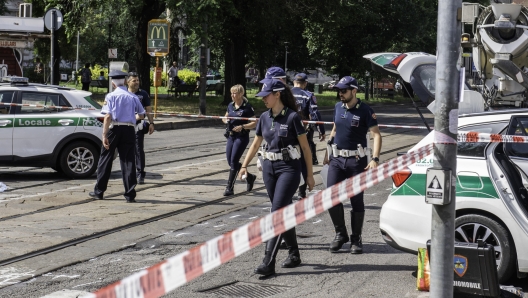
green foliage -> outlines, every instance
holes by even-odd
[[[167,81],[167,73],[162,71],[162,86],[165,86]],[[154,69],[155,71],[154,67],[150,72],[150,83],[152,87],[154,84]]]
[[[100,72],[103,71],[105,79],[109,80],[108,79],[108,68],[102,66],[98,64],[93,65],[95,66],[90,67],[90,70],[92,74],[91,79],[94,80],[98,80],[100,76]],[[84,67],[82,68],[80,68],[77,73],[77,80],[80,85],[81,81],[81,72]]]
[[[185,84],[189,84],[191,85],[196,84],[196,77],[198,77],[201,75],[197,72],[195,72],[188,69],[183,69],[178,71],[178,75],[180,79],[181,80],[185,82]]]

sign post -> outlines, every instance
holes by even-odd
[[[46,28],[51,31],[51,63],[50,68],[51,72],[50,79],[50,84],[54,86],[54,75],[55,71],[54,66],[55,62],[54,51],[54,31],[59,29],[62,25],[63,19],[63,15],[59,10],[55,8],[50,8],[46,13],[44,17],[44,21]]]
[[[161,79],[161,74],[162,73],[158,72],[159,66],[159,57],[165,56],[169,53],[170,31],[170,22],[164,19],[154,19],[149,21],[148,25],[147,38],[147,51],[151,56],[156,57],[156,67],[154,71],[159,73]],[[161,86],[155,82],[154,115],[155,120],[157,116],[157,102],[158,86]],[[153,76],[156,77],[156,72]]]

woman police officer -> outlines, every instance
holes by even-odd
[[[310,191],[314,185],[310,148],[307,141],[305,128],[297,111],[295,100],[290,90],[281,81],[274,79],[264,79],[262,89],[256,96],[261,97],[268,110],[262,114],[256,127],[256,135],[252,144],[249,149],[241,168],[240,173],[241,177],[247,173],[247,167],[257,152],[263,140],[267,142],[266,151],[262,153],[264,160],[262,164],[264,183],[272,205],[271,211],[275,211],[292,203],[292,198],[300,184],[301,168],[299,145],[302,150],[307,167],[307,183]],[[271,239],[266,243],[265,256],[262,264],[255,269],[256,274],[267,276],[275,273],[275,260],[281,238],[284,238],[289,251],[288,257],[280,266],[284,268],[292,268],[298,266],[301,261],[294,227],[280,235]]]
[[[227,139],[226,152],[227,161],[230,167],[229,178],[223,196],[229,196],[234,194],[234,185],[236,180],[237,174],[240,169],[241,165],[239,161],[244,151],[249,143],[249,130],[256,126],[256,121],[252,121],[235,119],[223,119],[223,122],[227,124],[226,134],[225,135]],[[231,88],[231,94],[232,102],[228,105],[225,117],[242,117],[247,118],[252,117],[255,115],[253,107],[243,95],[244,93],[244,89],[242,85],[236,85]],[[256,176],[248,173],[246,178],[247,186],[247,191],[251,191],[255,180],[256,180]]]

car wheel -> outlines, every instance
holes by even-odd
[[[455,222],[455,242],[476,243],[478,239],[482,239],[486,243],[494,246],[499,282],[503,282],[509,279],[509,277],[516,271],[516,255],[513,240],[508,230],[496,221],[487,217],[473,214],[474,215],[464,215],[457,218]]]
[[[73,142],[75,143],[68,144],[62,151],[60,158],[60,166],[65,175],[74,179],[90,177],[96,171],[100,153],[94,146],[86,142]]]

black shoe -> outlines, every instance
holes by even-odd
[[[223,196],[229,196],[234,195],[234,192],[232,188],[226,187],[225,192],[224,190]]]
[[[333,241],[330,244],[330,249],[329,247],[330,252],[336,252],[340,250],[344,244],[348,242],[350,240],[348,235],[342,235],[342,234],[338,232],[335,237]]]
[[[145,182],[144,181],[144,177],[138,177],[138,184],[144,184]]]
[[[136,203],[138,202],[134,199],[126,199],[126,202],[129,203]]]
[[[351,253],[354,254],[362,254],[363,250],[362,249],[362,242],[361,235],[357,236],[355,235],[351,235]]]
[[[256,179],[256,175],[248,173],[247,174],[246,180],[247,184],[247,190],[248,192],[252,190],[254,185],[254,183]]]
[[[254,271],[255,274],[258,274],[264,276],[269,276],[275,274],[275,260],[270,260],[270,256],[266,255],[264,258],[263,263],[257,267]]]
[[[98,195],[94,192],[90,192],[89,195],[91,197],[97,200],[103,200],[103,196],[102,195]]]
[[[313,161],[313,165],[318,165],[319,164],[317,159],[314,159]]]
[[[281,265],[282,268],[294,268],[300,265],[301,263],[300,254],[298,248],[297,250],[293,250],[291,251],[286,259]]]

